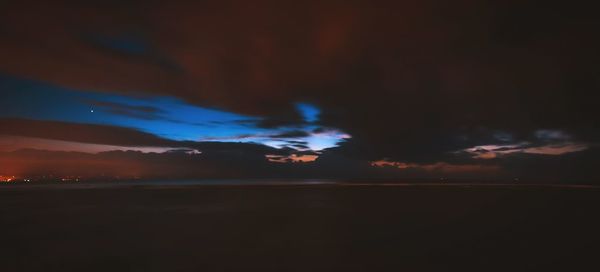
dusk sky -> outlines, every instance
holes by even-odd
[[[191,1],[24,1],[4,1],[0,6],[0,175],[113,175],[148,178],[393,178],[403,181],[433,179],[515,181],[575,183],[599,183],[600,108],[596,97],[600,87],[598,21],[595,10],[578,4],[515,0],[490,2],[476,1]]]

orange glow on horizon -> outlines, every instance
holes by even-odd
[[[432,164],[424,164],[408,163],[392,161],[385,159],[384,160],[374,161],[371,162],[371,166],[380,168],[387,167],[397,168],[402,170],[413,169],[422,170],[430,172],[455,173],[478,172],[493,172],[501,170],[499,166],[491,165],[465,164],[451,164],[443,162],[439,162]]]
[[[301,163],[306,163],[315,161],[319,156],[317,155],[301,155],[293,154],[289,156],[271,155],[266,155],[267,160],[271,162],[283,163],[287,163],[291,162],[296,163],[300,162]]]

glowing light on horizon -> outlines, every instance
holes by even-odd
[[[288,156],[274,155],[266,155],[267,160],[271,162],[282,163],[306,163],[316,161],[316,159],[320,156],[316,155],[301,155],[293,154]]]
[[[385,159],[377,161],[372,161],[371,166],[379,168],[383,168],[387,167],[400,169],[401,170],[405,170],[412,169],[425,171],[429,172],[452,173],[465,173],[472,172],[489,173],[494,172],[500,170],[500,167],[495,165],[464,164],[452,164],[444,162],[440,162],[429,164],[406,163],[402,162],[392,161]]]

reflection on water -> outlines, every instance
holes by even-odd
[[[159,188],[170,187],[193,186],[288,186],[311,185],[330,185],[341,184],[341,181],[314,179],[295,180],[275,179],[217,179],[213,180],[156,180],[105,182],[60,183],[23,184],[9,184],[1,186],[0,188],[26,188],[31,189],[35,188],[40,189],[44,188],[51,189],[82,189],[132,187],[144,187]]]

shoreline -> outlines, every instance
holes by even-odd
[[[221,187],[226,188],[234,187],[239,188],[266,187],[280,187],[317,188],[370,187],[393,187],[416,188],[461,188],[470,189],[474,188],[523,189],[570,189],[593,190],[600,190],[600,185],[584,184],[553,184],[523,183],[519,184],[503,183],[434,183],[430,182],[426,183],[406,182],[407,183],[375,182],[355,182],[333,181],[243,181],[237,180],[235,181],[146,181],[124,182],[101,182],[55,183],[32,183],[0,184],[0,190],[23,189],[23,190],[38,189],[120,189],[153,189],[210,188],[217,188]]]

